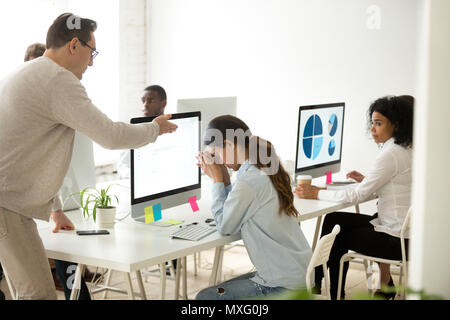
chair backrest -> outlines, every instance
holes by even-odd
[[[335,225],[332,232],[322,237],[319,241],[314,251],[307,269],[306,276],[306,283],[308,291],[312,290],[311,289],[311,275],[315,267],[325,264],[329,260],[329,256],[335,239],[337,235],[340,231],[340,225]]]
[[[411,206],[408,210],[408,211],[402,226],[400,236],[401,239],[404,239],[406,231],[408,230],[410,226],[410,222],[411,218],[412,207]]]
[[[329,258],[330,252],[337,234],[340,232],[340,225],[335,225],[332,232],[322,237],[319,241],[315,249],[311,259],[310,264],[313,268],[317,266],[321,265],[327,262]]]
[[[403,265],[404,281],[406,281],[408,272],[407,265],[406,249],[405,236],[406,231],[409,229],[410,225],[411,216],[412,208],[410,207],[408,211],[403,224],[402,227],[400,235],[401,247],[402,261]]]

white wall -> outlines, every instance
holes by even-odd
[[[295,155],[298,109],[300,105],[343,101],[347,103],[344,136],[342,172],[352,169],[367,170],[378,151],[366,134],[366,111],[372,100],[387,94],[415,94],[419,16],[419,0],[313,0],[269,0],[265,1],[249,0],[148,0],[150,14],[148,18],[149,27],[148,77],[151,82],[160,84],[168,90],[168,112],[176,111],[176,99],[221,96],[238,96],[238,115],[249,125],[253,132],[272,141],[283,159],[294,159]],[[368,29],[367,22],[372,16],[365,11],[372,5],[378,6],[382,12],[380,29]]]
[[[25,52],[28,46],[36,42],[40,42],[45,44],[47,31],[53,20],[62,12],[62,7],[65,6],[67,1],[58,2],[46,0],[17,0],[13,1],[0,1],[0,23],[2,42],[0,57],[0,80],[24,62]]]
[[[147,0],[147,81],[162,85],[168,93],[167,112],[175,112],[177,99],[212,97],[237,96],[238,115],[249,125],[253,132],[271,140],[283,160],[295,158],[298,112],[299,105],[346,101],[346,110],[341,175],[353,169],[366,173],[379,150],[366,133],[366,111],[373,99],[390,94],[416,94],[418,38],[421,17],[420,0],[223,0]],[[315,220],[301,224],[307,239],[312,240]],[[362,212],[373,214],[376,210],[375,201],[361,205]],[[379,9],[380,20],[377,25],[374,9]]]
[[[449,227],[450,223],[449,188],[450,174],[449,161],[450,157],[449,128],[450,111],[449,107],[450,95],[450,20],[450,2],[446,0],[425,1],[424,11],[426,18],[423,25],[423,38],[421,42],[421,68],[419,80],[419,97],[416,112],[415,122],[413,184],[413,212],[412,227],[411,252],[409,282],[414,289],[423,289],[429,294],[436,294],[450,300],[450,252],[448,248],[450,241]]]
[[[147,40],[146,36],[147,32],[146,9],[146,0],[120,0],[119,36],[120,42],[120,84],[119,88],[120,92],[119,115],[120,120],[129,123],[130,119],[138,116],[142,116],[141,96],[146,85],[147,65]]]

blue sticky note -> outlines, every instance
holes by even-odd
[[[160,203],[153,205],[153,210],[154,220],[157,221],[162,219],[162,215],[161,210],[162,212],[161,205]]]

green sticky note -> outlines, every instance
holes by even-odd
[[[183,223],[183,221],[178,221],[171,219],[167,221],[165,221],[163,222],[169,224],[174,225],[178,225]]]

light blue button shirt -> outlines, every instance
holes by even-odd
[[[257,270],[257,274],[252,280],[259,284],[270,287],[283,287],[289,289],[302,288],[306,286],[305,280],[307,267],[312,255],[311,249],[295,217],[289,216],[283,212],[280,217],[278,194],[269,177],[265,175],[255,166],[246,161],[238,171],[236,182],[232,185],[225,187],[223,183],[214,183],[212,189],[213,199],[212,210],[218,231],[224,235],[232,235],[240,232],[250,258]]]

